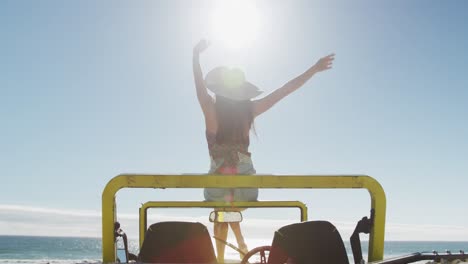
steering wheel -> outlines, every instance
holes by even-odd
[[[262,246],[254,248],[247,253],[243,258],[241,262],[241,264],[246,264],[250,262],[248,260],[253,256],[259,253],[260,253],[260,262],[256,262],[254,263],[263,264],[267,264],[267,258],[265,253],[271,251],[271,246]]]
[[[240,264],[250,264],[249,260],[250,258],[258,253],[260,253],[260,262],[255,262],[255,264],[267,264],[267,260],[266,255],[265,253],[271,251],[271,246],[262,246],[254,248],[248,252],[246,253],[241,250],[237,247],[230,243],[222,239],[215,236],[212,237],[216,239],[216,240],[223,243],[243,255],[243,258]]]

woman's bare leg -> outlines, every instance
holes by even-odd
[[[221,239],[225,241],[227,241],[228,231],[228,224],[226,223],[216,223],[215,221],[214,226],[214,236]],[[217,240],[216,239],[216,243],[217,257],[218,263],[224,263],[225,244]]]
[[[229,223],[229,224],[235,235],[238,245],[239,249],[245,253],[249,252],[248,251],[248,249],[241,231],[240,224],[239,222],[231,222],[233,223]]]

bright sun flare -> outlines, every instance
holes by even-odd
[[[259,17],[253,1],[239,0],[237,1],[217,1],[218,5],[214,9],[212,25],[213,25],[214,41],[218,41],[231,48],[240,48],[245,46],[254,41],[257,34],[258,34],[259,22]]]

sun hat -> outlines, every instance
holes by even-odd
[[[238,101],[249,100],[259,95],[263,92],[257,87],[251,83],[246,81],[244,73],[240,69],[236,68],[229,68],[224,66],[220,66],[213,69],[206,75],[205,80],[205,84],[207,88],[215,94],[226,98]]]

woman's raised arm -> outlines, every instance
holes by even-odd
[[[212,97],[208,93],[205,84],[200,64],[199,57],[200,53],[201,53],[208,48],[208,43],[206,40],[202,40],[193,48],[193,71],[196,90],[197,97],[205,117],[206,129],[210,131],[214,130],[216,126],[215,123],[214,106],[214,102]]]
[[[204,113],[208,105],[213,102],[212,97],[208,93],[205,85],[199,57],[202,52],[207,49],[208,45],[207,40],[202,40],[194,47],[193,54],[193,71],[196,90],[197,97],[201,107]]]
[[[291,80],[281,87],[277,89],[265,97],[254,101],[254,116],[257,116],[263,113],[269,109],[279,101],[302,86],[315,74],[319,72],[331,69],[335,54],[331,54],[327,56],[322,58],[314,65],[307,70],[302,74]]]

